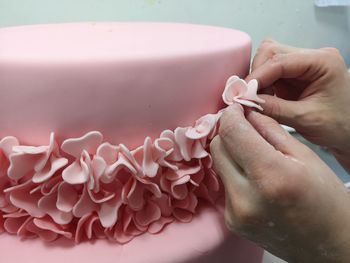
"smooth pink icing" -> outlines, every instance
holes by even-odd
[[[243,77],[247,74],[249,66],[251,43],[248,35],[237,30],[195,25],[147,23],[83,23],[73,24],[26,26],[0,29],[0,112],[7,112],[0,115],[0,138],[9,135],[19,138],[24,144],[45,145],[50,132],[54,131],[60,139],[78,137],[92,130],[100,131],[106,140],[114,144],[125,143],[130,149],[141,145],[146,134],[155,140],[163,130],[192,125],[193,121],[208,113],[215,113],[222,106],[220,98],[226,79],[233,74]]]
[[[214,100],[221,92],[225,80],[232,72],[244,77],[248,69],[250,50],[250,38],[243,33],[233,30],[191,25],[134,23],[105,23],[95,24],[53,25],[0,29],[0,71],[1,91],[7,98],[0,101],[0,111],[7,109],[5,118],[0,117],[0,137],[15,135],[2,140],[2,173],[7,172],[12,187],[0,199],[0,203],[6,207],[1,213],[11,214],[10,218],[0,217],[5,230],[29,237],[37,235],[50,242],[60,236],[78,241],[87,237],[104,237],[103,228],[113,224],[118,218],[117,210],[125,215],[121,202],[108,192],[94,197],[91,192],[103,189],[97,182],[109,162],[118,162],[116,156],[122,151],[123,159],[120,165],[132,171],[134,182],[140,170],[147,179],[156,178],[157,165],[175,169],[165,158],[154,161],[155,140],[164,129],[191,125],[193,121],[208,112],[216,113],[221,103]],[[151,239],[134,247],[146,234],[121,247],[122,254],[129,248],[131,255],[120,255],[121,262],[164,262],[187,262],[192,258],[198,259],[198,250],[215,255],[215,247],[231,242],[223,240],[228,230],[221,229],[217,239],[204,243],[199,240],[200,236],[187,238],[195,232],[181,232],[184,228],[174,221],[169,229],[180,226],[176,233],[183,233],[180,238],[192,241],[193,246],[184,248],[185,242],[179,244],[183,257],[172,252],[165,256],[160,252],[150,255]],[[128,201],[129,193],[138,193],[133,183],[120,184],[114,182],[112,187],[139,215],[132,214],[134,225],[129,235],[120,235],[123,231],[112,229],[106,237],[116,239],[113,233],[119,233],[121,243],[129,241],[130,237],[146,231],[156,233],[173,220],[165,215],[164,203],[144,201],[140,209],[137,202]],[[213,123],[212,117],[199,118],[194,127],[179,128],[171,135],[176,143],[183,163],[204,159],[205,141],[215,133],[207,130]],[[239,262],[261,262],[261,250],[240,240],[235,240],[235,249],[227,248],[220,253],[223,262],[229,262],[230,258],[236,256]],[[188,221],[197,204],[188,192],[175,185],[167,190],[178,202],[184,213],[180,211],[177,220]],[[84,201],[77,211],[79,222],[75,221],[77,232],[63,227],[68,222],[73,222],[72,215],[73,207],[84,195],[97,201],[99,209],[91,208],[98,215],[88,214],[89,205]],[[105,138],[113,144],[124,143],[131,149],[141,145],[146,134],[151,135],[144,142],[140,157],[133,161],[128,157],[140,155],[136,149],[130,156],[123,146],[107,144],[98,152],[101,142],[100,133],[91,132],[80,138],[68,139],[96,129],[102,131]],[[204,211],[201,216],[206,219],[199,223],[203,235],[210,234],[207,228],[215,225],[210,220],[215,220],[209,212]],[[166,229],[153,240],[155,245],[162,249],[159,241],[163,238],[173,244],[177,238]],[[142,178],[141,183],[156,198],[161,199],[156,186],[146,182]],[[115,254],[118,250],[112,250],[109,243],[94,243],[107,255]],[[16,136],[23,145],[39,145],[47,143],[47,135],[52,129],[58,135],[56,139],[51,134],[49,146],[19,146]],[[40,262],[46,262],[50,257],[46,247],[39,246]],[[19,260],[22,255],[11,255],[0,255],[13,261]],[[33,40],[26,45],[16,45],[30,36]],[[5,243],[18,242],[8,236],[2,237]],[[242,245],[248,247],[249,253],[238,253]],[[182,184],[193,183],[182,176],[179,180]],[[85,253],[89,244],[85,242],[79,245]],[[93,262],[91,253],[86,253],[86,260]],[[4,188],[10,185],[2,180],[0,186]],[[212,37],[222,38],[226,41],[213,41]],[[57,260],[64,258],[57,249]],[[73,187],[80,184],[86,186],[78,190]],[[233,99],[241,99],[252,102],[247,96]],[[136,45],[133,41],[137,35],[140,39]],[[196,144],[188,143],[188,139],[200,142]],[[194,185],[200,189],[200,184],[194,181]],[[73,258],[79,254],[69,253]],[[30,216],[24,214],[30,210]],[[148,226],[142,231],[142,225]]]
[[[191,223],[186,224],[175,222],[166,227],[162,233],[155,235],[145,234],[124,245],[120,245],[102,240],[81,243],[77,247],[73,242],[69,242],[65,239],[61,239],[54,242],[48,243],[41,242],[39,239],[23,240],[18,239],[18,237],[4,234],[0,235],[0,243],[1,247],[0,262],[12,263],[25,262],[48,263],[77,262],[94,263],[98,262],[105,263],[113,263],[117,262],[130,263],[209,263],[217,262],[224,263],[261,263],[262,257],[262,250],[244,239],[228,234],[224,224],[223,213],[219,212],[212,208],[203,208],[193,219]]]

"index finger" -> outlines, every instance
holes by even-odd
[[[316,50],[309,50],[303,51],[294,52],[286,54],[277,54],[267,61],[264,64],[257,68],[247,76],[247,81],[253,79],[257,79],[259,83],[259,89],[263,89],[270,86],[280,79],[289,78],[293,78],[301,80],[311,80],[315,78],[315,74],[320,71],[322,65],[319,61],[319,57]]]
[[[221,118],[219,130],[219,135],[227,151],[231,157],[245,172],[248,175],[254,176],[251,171],[265,167],[270,167],[276,165],[275,160],[280,157],[274,147],[267,142],[246,119],[240,105],[234,104],[226,109]]]
[[[263,64],[269,59],[273,57],[276,54],[281,54],[293,52],[299,49],[294,47],[293,47],[279,43],[276,41],[272,39],[268,38],[268,39],[263,40],[259,47],[258,48],[253,60],[252,65],[252,71],[259,67]]]

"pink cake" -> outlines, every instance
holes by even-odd
[[[236,262],[261,263],[262,250],[248,241],[230,234],[223,223],[223,186],[213,169],[209,148],[210,141],[216,135],[222,108],[235,102],[258,108],[261,101],[256,95],[257,84],[254,80],[247,84],[241,78],[246,76],[250,64],[251,41],[248,35],[236,30],[195,25],[150,23],[83,23],[73,24],[26,26],[0,29],[0,233],[0,262],[62,262],[66,261],[142,263],[191,262]]]

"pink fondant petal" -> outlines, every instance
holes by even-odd
[[[228,105],[231,105],[233,102],[235,97],[239,97],[243,95],[247,92],[247,83],[243,80],[236,76],[231,76],[227,82],[225,89],[222,95],[222,98],[224,102]]]
[[[161,210],[162,217],[163,216],[167,217],[171,216],[172,210],[171,200],[169,196],[166,194],[161,194],[163,195],[159,198],[153,198],[152,200],[158,205]]]
[[[32,217],[28,217],[20,227],[17,232],[17,235],[21,237],[27,238],[36,237],[37,235],[27,230],[27,226],[31,221],[32,223],[33,218]]]
[[[30,216],[25,216],[27,217],[22,217],[6,218],[4,224],[4,228],[8,233],[13,234],[17,234],[18,231],[23,224],[28,218]]]
[[[119,243],[121,244],[125,244],[131,241],[134,237],[133,235],[128,234],[124,232],[122,224],[117,224],[114,231],[113,239]]]
[[[107,183],[113,180],[115,176],[120,170],[125,169],[129,171],[129,172],[133,174],[137,174],[137,172],[135,168],[130,162],[123,154],[119,154],[118,160],[114,163],[106,168],[105,176],[102,176],[101,179],[103,182]]]
[[[172,152],[167,158],[167,160],[178,162],[183,160],[183,158],[180,151],[179,145],[177,145],[175,138],[175,133],[169,130],[166,130],[161,133],[160,138],[166,138],[172,141],[173,143],[173,147],[174,147]]]
[[[155,177],[158,171],[159,165],[158,163],[153,160],[153,153],[152,155],[153,148],[152,150],[153,146],[150,137],[146,137],[144,144],[143,151],[144,149],[143,157],[143,161],[142,165],[143,169],[145,175],[149,177]]]
[[[131,185],[129,192],[126,193],[126,201],[129,206],[135,211],[137,211],[141,210],[144,204],[144,200],[143,196],[144,190],[144,186],[136,181],[136,180],[131,178],[129,182],[127,183]],[[126,188],[123,188],[123,191],[125,191]]]
[[[73,208],[73,210],[72,211],[74,216],[79,218],[87,214],[89,214],[93,212],[98,210],[99,206],[91,200],[86,188],[85,186],[82,194],[80,198]]]
[[[73,216],[71,212],[63,212],[57,209],[56,205],[57,199],[57,193],[53,193],[51,194],[43,197],[39,200],[38,205],[41,210],[41,211],[45,211],[54,221],[55,223],[60,224],[67,224],[71,222],[73,218]]]
[[[1,153],[1,150],[8,159],[10,155],[13,151],[13,147],[19,145],[18,139],[12,136],[7,136],[0,140],[0,151]]]
[[[107,228],[111,227],[116,223],[118,216],[118,212],[119,208],[122,204],[122,201],[120,197],[118,196],[119,197],[115,197],[107,202],[101,204],[100,210],[98,211],[98,215],[100,219],[100,221],[103,227]]]
[[[50,139],[49,144],[45,152],[42,156],[37,162],[34,168],[35,171],[37,172],[43,169],[46,165],[56,145],[56,147],[57,147],[56,143],[54,139],[54,135],[53,131],[50,135]]]
[[[56,204],[57,209],[63,212],[70,213],[77,202],[79,197],[78,193],[74,186],[64,182],[63,182],[59,185],[58,190],[58,194]]]
[[[158,159],[162,157],[163,158],[170,155],[174,150],[174,141],[168,138],[159,138],[155,140],[154,145],[154,146],[157,151],[156,157]]]
[[[191,150],[193,142],[194,141],[189,139],[186,137],[186,133],[188,129],[189,128],[178,128],[176,129],[175,130],[175,139],[178,146],[180,150],[182,156],[185,161],[190,161],[191,159]]]
[[[196,121],[195,126],[190,128],[186,131],[186,136],[191,139],[196,140],[201,139],[208,136],[215,126],[217,121],[216,116],[215,114],[207,114]]]
[[[90,179],[88,183],[89,188],[90,190],[94,190],[95,192],[99,192],[100,190],[100,178],[103,176],[107,166],[106,163],[102,157],[95,155],[91,163],[92,173],[90,173]]]
[[[161,175],[160,182],[160,187],[164,192],[172,194],[171,193],[171,183],[173,182],[167,179],[167,175],[165,173],[162,177]],[[168,173],[172,172],[174,171],[170,171]]]
[[[200,171],[192,175],[191,174],[191,178],[190,182],[194,185],[198,187],[202,182],[205,176],[204,170],[201,169]]]
[[[251,79],[253,80],[250,80],[247,87],[247,91],[244,95],[244,99],[245,99],[257,102],[258,103],[265,103],[265,100],[261,99],[257,94],[258,88],[258,81],[255,79]]]
[[[207,155],[208,157],[208,153],[203,146],[199,140],[195,141],[195,142],[193,146],[192,153],[192,157],[194,158],[201,159],[206,157]]]
[[[8,169],[8,176],[9,178],[14,180],[18,180],[25,176],[30,172],[34,173],[34,166],[38,158],[38,155],[27,154],[19,153],[14,153],[10,155],[10,165]]]
[[[112,192],[102,191],[96,193],[89,189],[87,189],[89,195],[91,199],[94,203],[99,204],[107,202],[112,199],[116,196],[116,193]]]
[[[192,193],[190,192],[186,197],[185,199],[179,200],[174,200],[173,202],[173,206],[176,208],[180,208],[192,212],[190,213],[195,213],[195,210],[198,204],[198,200],[196,196]]]
[[[147,226],[151,223],[155,221],[160,219],[161,215],[161,211],[159,207],[154,203],[152,201],[148,201],[150,202],[147,202],[143,209],[137,212],[136,211],[135,219],[138,224],[142,226]]]
[[[32,155],[36,155],[43,154],[48,150],[48,146],[28,146],[20,145],[18,146],[14,146],[12,149],[14,153],[18,153]]]
[[[59,185],[62,181],[62,178],[58,176],[56,177],[52,177],[48,180],[44,182],[40,185],[40,190],[43,195],[49,195],[55,191],[56,191]]]
[[[58,235],[57,233],[43,229],[40,228],[34,224],[33,220],[31,220],[31,221],[27,223],[25,227],[27,231],[28,231],[35,234],[39,237],[46,242],[51,242],[57,239]]]
[[[150,179],[146,177],[144,178],[140,177],[136,177],[136,180],[140,182],[145,188],[146,189],[150,192],[156,197],[161,197],[161,191],[158,185],[149,180]]]
[[[258,104],[252,101],[247,100],[243,99],[235,98],[234,101],[239,103],[245,106],[252,107],[259,109],[261,111],[263,111],[263,108]]]
[[[195,162],[190,165],[185,164],[181,164],[179,165],[179,169],[176,171],[170,171],[166,174],[166,178],[171,181],[178,180],[178,179],[187,175],[192,175],[197,173],[202,169],[200,164],[199,162]]]
[[[4,220],[1,210],[0,213],[0,234],[4,232],[5,230],[4,226],[4,222],[5,218]]]
[[[135,168],[137,175],[141,176],[143,174],[141,165],[137,162],[133,155],[130,151],[125,145],[121,144],[120,145],[120,149],[121,151],[123,156],[128,160],[131,165]]]
[[[161,217],[160,219],[150,224],[149,229],[148,227],[148,232],[152,234],[156,234],[162,231],[164,227],[168,224],[173,222],[174,220],[173,218],[169,217]]]
[[[89,156],[87,152],[83,151],[83,153],[79,161],[77,160],[69,166],[63,170],[62,175],[62,177],[67,183],[72,184],[83,184],[88,181],[90,173],[90,163],[91,161]]]
[[[188,194],[188,189],[186,185],[187,182],[189,182],[191,177],[188,175],[186,175],[175,181],[171,184],[171,192],[174,198],[179,199],[185,199]]]
[[[30,194],[30,191],[33,186],[33,185],[29,180],[28,182],[15,188],[11,188],[14,189],[10,191],[10,200],[13,205],[26,211],[32,216],[37,217],[41,217],[45,215],[45,213],[38,206],[38,202],[41,197],[41,193],[36,193]]]
[[[217,192],[220,190],[220,185],[218,177],[215,172],[211,169],[207,172],[206,179],[205,177],[206,184],[210,190]]]
[[[65,152],[77,158],[79,158],[81,154],[84,150],[89,154],[95,154],[98,147],[102,142],[103,138],[103,137],[101,133],[97,131],[93,131],[88,133],[87,132],[84,136],[77,138],[71,138],[64,141],[61,146],[61,149]]]
[[[96,155],[102,157],[106,163],[110,165],[110,164],[114,163],[117,159],[119,151],[119,146],[113,145],[107,142],[105,142],[99,146],[96,152]]]
[[[64,158],[59,158],[57,159],[53,159],[49,165],[48,164],[47,169],[36,172],[32,178],[32,181],[35,183],[41,183],[47,180],[55,174],[58,170],[62,168],[68,164],[68,159]]]
[[[73,237],[72,233],[65,231],[58,225],[50,220],[50,219],[46,217],[44,218],[34,218],[33,221],[34,224],[41,229],[50,231],[63,236],[69,239],[70,239]]]
[[[187,223],[191,222],[193,217],[193,213],[190,213],[192,212],[186,210],[180,209],[175,208],[173,214],[175,218],[181,222],[186,223]]]
[[[93,238],[93,234],[97,232],[96,231],[102,227],[99,221],[99,217],[95,214],[92,214],[88,219],[85,224],[85,233],[88,239],[92,239]]]
[[[75,239],[74,237],[75,243],[79,243],[81,242],[83,238],[83,234],[85,233],[85,224],[87,221],[91,216],[91,214],[87,214],[83,216],[79,219],[79,220],[77,224],[75,235]]]

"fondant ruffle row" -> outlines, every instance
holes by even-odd
[[[193,127],[178,127],[174,131],[166,130],[154,141],[147,137],[143,145],[133,150],[128,149],[124,144],[114,145],[103,141],[103,135],[97,131],[90,132],[79,138],[66,139],[60,145],[52,132],[47,146],[22,146],[17,138],[10,136],[3,138],[0,142],[0,230],[26,238],[39,237],[46,241],[52,241],[62,236],[78,243],[84,239],[105,238],[124,244],[144,232],[158,233],[168,224],[176,220],[183,222],[190,222],[201,199],[214,203],[220,193],[221,184],[214,170],[209,148],[209,143],[217,133],[218,125],[222,111],[217,113],[205,115],[196,121]],[[260,109],[259,103],[264,103],[257,95],[257,83],[254,79],[248,83],[233,75],[228,81],[223,96],[224,102],[229,105],[235,102]]]

